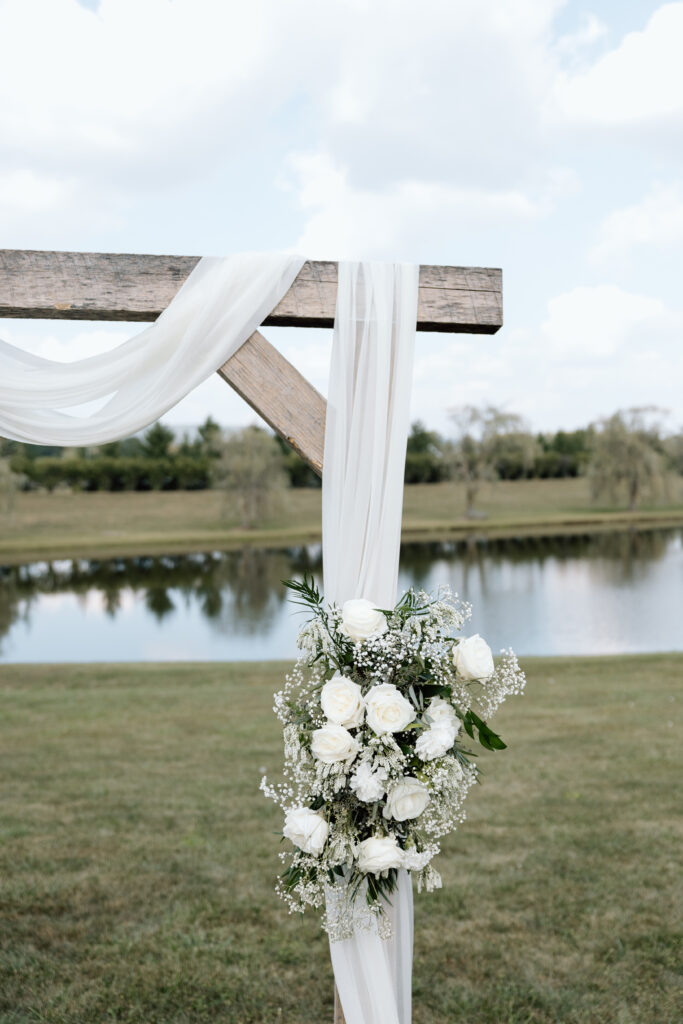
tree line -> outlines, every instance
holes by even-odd
[[[655,495],[664,488],[668,473],[683,473],[683,433],[665,435],[658,410],[649,408],[623,410],[606,419],[577,430],[532,434],[522,417],[495,407],[462,406],[450,411],[451,432],[447,438],[418,421],[412,425],[408,439],[405,474],[406,483],[437,483],[451,479],[463,483],[467,515],[474,515],[478,490],[486,481],[561,478],[588,475],[595,499],[606,496],[613,502],[623,499],[633,509],[645,493]],[[173,430],[157,422],[141,436],[92,448],[60,449],[0,440],[0,490],[6,497],[13,489],[64,488],[87,491],[194,490],[217,487],[240,497],[242,520],[252,521],[269,496],[288,487],[320,487],[319,477],[281,439],[256,426],[227,433],[209,416],[192,438],[177,439]]]

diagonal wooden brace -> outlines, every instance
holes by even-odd
[[[0,250],[0,317],[88,320],[154,321],[198,262],[198,257],[15,250]],[[257,331],[218,372],[281,437],[318,473],[322,474],[325,413],[325,398]],[[502,326],[502,273],[499,269],[440,266],[420,266],[417,329],[422,331],[493,334]],[[337,263],[307,261],[285,296],[264,322],[268,326],[332,327],[334,320],[337,284]]]
[[[318,475],[322,476],[326,400],[286,358],[257,330],[218,371],[219,375],[297,452]]]

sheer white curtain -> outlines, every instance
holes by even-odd
[[[330,372],[323,471],[323,566],[325,599],[340,604],[353,597],[364,597],[383,607],[392,607],[396,599],[406,445],[409,423],[409,405],[417,311],[418,267],[410,264],[340,263],[336,318]],[[413,932],[412,882],[407,872],[402,870],[390,910],[393,936],[389,941],[372,932],[360,931],[351,939],[330,943],[334,974],[347,1024],[410,1024]]]
[[[98,444],[130,436],[155,421],[216,370],[249,338],[286,293],[304,263],[304,257],[289,254],[247,253],[221,258],[202,258],[157,322],[109,352],[67,363],[43,359],[0,340],[0,435],[20,441],[64,446]],[[99,399],[107,399],[96,412],[81,416],[65,411]]]

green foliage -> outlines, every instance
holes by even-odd
[[[591,456],[591,448],[594,431],[592,427],[588,427],[569,432],[561,430],[553,434],[539,434],[537,439],[541,450],[535,459],[534,476],[542,479],[555,478],[575,477],[584,473]]]
[[[156,422],[146,432],[143,439],[143,454],[150,458],[157,459],[168,458],[171,447],[175,439],[175,434],[171,429],[166,427],[160,422]]]
[[[659,426],[648,419],[649,414],[656,411],[649,408],[635,408],[618,412],[598,424],[593,441],[593,453],[589,468],[589,476],[592,494],[595,500],[606,494],[614,504],[620,497],[624,497],[630,510],[634,510],[644,493],[654,497],[665,487],[664,462]]]
[[[0,457],[0,516],[9,516],[14,512],[16,493],[20,485],[21,479],[13,470],[11,464],[10,459],[5,457]]]
[[[28,486],[44,488],[51,492],[61,486],[84,491],[112,491],[189,490],[206,488],[209,484],[209,459],[174,455],[163,458],[153,458],[148,456],[124,457],[98,455],[90,458],[74,457],[44,457],[32,459],[16,457],[11,461],[13,470],[23,474]]]
[[[478,739],[479,743],[487,750],[492,751],[506,749],[506,745],[503,741],[475,712],[470,709],[466,713],[462,720],[464,729],[472,739]]]
[[[258,427],[248,427],[231,435],[223,440],[220,457],[216,461],[212,475],[216,486],[225,493],[224,510],[237,509],[242,527],[250,528],[263,520],[266,515],[274,513],[280,505],[288,481],[283,467],[280,449],[273,436]]]
[[[499,478],[514,479],[531,475],[538,448],[537,440],[526,430],[523,419],[516,414],[508,413],[494,406],[479,408],[469,405],[453,408],[449,413],[455,429],[455,436],[449,450],[449,464],[452,478],[465,484],[465,514],[469,517],[475,517],[474,503],[482,482]]]
[[[283,468],[289,480],[290,486],[295,487],[320,488],[322,483],[321,477],[310,467],[300,455],[296,452],[279,436],[275,435],[274,440],[281,453]]]
[[[664,454],[669,468],[676,473],[683,475],[683,432],[679,432],[664,440]]]
[[[211,458],[216,458],[220,457],[222,432],[219,424],[209,415],[205,421],[198,427],[199,443],[199,447],[200,453]]]
[[[444,455],[444,441],[437,432],[428,430],[421,421],[415,421],[412,425],[410,433],[408,437],[405,470],[405,483],[435,483],[447,479],[448,469]]]
[[[488,453],[496,478],[504,480],[526,479],[535,475],[536,460],[540,454],[538,441],[526,430],[510,428],[496,431],[484,442],[488,447]]]

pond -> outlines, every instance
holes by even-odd
[[[149,660],[260,660],[294,657],[296,632],[303,619],[288,599],[281,580],[309,572],[321,580],[321,554],[319,545],[272,551],[255,549],[167,557],[43,562],[0,568],[0,662],[144,661]],[[431,591],[444,582],[474,606],[473,617],[467,631],[483,633],[495,650],[512,645],[519,654],[581,654],[683,650],[683,529],[645,532],[602,533],[592,536],[411,544],[402,546],[399,590],[414,585]]]

